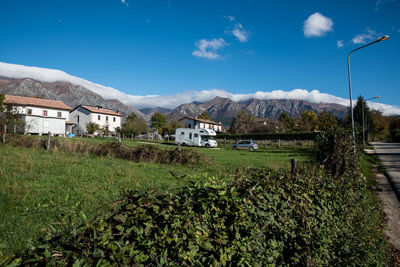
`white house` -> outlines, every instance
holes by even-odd
[[[111,134],[115,134],[116,128],[121,127],[121,115],[119,111],[116,112],[108,109],[103,108],[98,106],[96,107],[84,105],[80,105],[70,112],[70,120],[77,125],[76,133],[86,135],[87,133],[87,124],[91,122],[98,124],[102,128],[107,125],[109,130]],[[99,132],[94,133],[99,135]]]
[[[51,133],[53,135],[65,135],[66,131],[66,123],[69,117],[70,107],[61,101],[42,99],[38,98],[14,96],[10,95],[5,95],[4,103],[6,103],[12,106],[15,113],[19,114],[23,123],[23,126],[21,130],[25,134],[37,134],[39,135]]]
[[[268,126],[269,122],[269,119],[267,118],[256,118],[256,121],[259,126]]]
[[[180,119],[177,121],[182,121],[184,124],[186,129],[187,128],[199,129],[201,128],[214,130],[216,132],[222,132],[222,124],[209,120],[202,119],[189,117],[184,117]]]

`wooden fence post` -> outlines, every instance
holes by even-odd
[[[224,146],[226,146],[226,136],[224,139]]]
[[[181,145],[182,144],[178,143],[178,152],[181,153]]]
[[[121,135],[122,134],[118,133],[118,142],[120,146],[122,144]]]
[[[48,132],[47,140],[46,145],[46,150],[49,151],[50,150],[51,136],[51,132]]]
[[[2,140],[3,144],[4,144],[6,140],[6,135],[7,127],[6,123],[3,128],[4,131],[3,132]]]
[[[296,171],[297,166],[296,168],[297,163],[297,160],[295,159],[291,159],[291,172],[293,173],[297,172]]]
[[[278,139],[278,148],[280,148],[281,144],[280,139]]]

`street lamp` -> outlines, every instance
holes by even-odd
[[[352,125],[352,132],[353,142],[355,142],[355,138],[354,121],[353,109],[352,102],[352,98],[351,81],[350,62],[350,55],[354,52],[361,49],[376,43],[382,41],[389,39],[389,35],[386,35],[379,37],[377,40],[360,47],[353,50],[349,53],[347,59],[348,71],[349,87],[350,105],[350,109]]]
[[[363,145],[365,145],[365,129],[364,122],[365,124],[364,113],[364,102],[366,105],[366,101],[374,99],[380,98],[380,96],[376,96],[368,99],[363,100],[362,107],[362,125],[363,141]]]

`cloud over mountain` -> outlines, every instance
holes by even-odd
[[[229,98],[237,102],[255,98],[264,100],[271,99],[292,99],[305,100],[312,103],[332,103],[341,104],[347,106],[349,102],[347,99],[321,92],[317,90],[295,89],[290,91],[276,90],[270,92],[260,91],[250,94],[233,94],[224,90],[220,89],[203,90],[199,91],[190,90],[172,95],[129,95],[110,87],[97,84],[68,74],[62,71],[57,70],[4,63],[0,63],[0,76],[12,78],[29,78],[45,82],[50,82],[63,81],[82,86],[100,95],[106,99],[116,99],[125,104],[138,108],[156,107],[173,108],[185,103],[190,103],[195,101],[204,102],[211,100],[217,96]],[[400,107],[372,102],[368,102],[369,107],[382,111],[384,115],[393,115],[400,114]]]

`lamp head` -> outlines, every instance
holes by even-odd
[[[390,38],[388,35],[384,35],[380,37],[379,36],[378,41],[382,41],[386,40]]]

